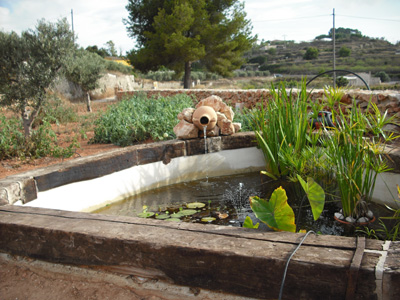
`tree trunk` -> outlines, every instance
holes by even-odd
[[[86,94],[87,94],[87,110],[88,112],[92,112],[91,103],[90,95],[88,91]]]
[[[185,66],[184,83],[184,89],[190,89],[191,77],[191,62],[185,62]]]
[[[26,108],[25,109],[21,116],[22,116],[22,122],[24,131],[24,135],[26,139],[27,138],[30,137],[32,130],[32,125],[34,120],[38,114],[38,110],[34,110],[32,111]]]

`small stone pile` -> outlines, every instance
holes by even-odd
[[[197,104],[195,108],[187,108],[183,109],[181,113],[178,114],[178,119],[181,121],[173,128],[174,132],[178,139],[193,139],[205,136],[204,135],[204,132],[193,124],[192,117],[196,109],[202,106],[208,106],[213,108],[217,115],[217,125],[213,128],[209,130],[207,129],[206,133],[207,137],[213,137],[221,135],[231,135],[237,132],[241,129],[241,123],[233,123],[234,113],[231,107],[224,103],[219,96],[213,95],[202,100]]]

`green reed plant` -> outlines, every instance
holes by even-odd
[[[266,163],[266,169],[264,173],[275,180],[281,177],[288,176],[296,181],[296,174],[302,175],[307,175],[315,169],[309,164],[310,158],[307,154],[317,155],[318,150],[315,143],[314,145],[309,143],[310,124],[308,111],[309,107],[317,105],[310,101],[304,81],[298,93],[294,93],[292,89],[288,92],[283,81],[281,82],[276,90],[273,86],[270,91],[272,97],[256,109],[252,110],[249,114],[250,122],[255,133],[258,144],[264,155]]]
[[[383,155],[384,143],[377,142],[373,139],[366,138],[368,119],[372,117],[362,113],[360,108],[354,102],[352,108],[345,114],[339,109],[340,122],[338,122],[336,127],[329,131],[325,129],[326,133],[322,139],[322,144],[325,148],[325,152],[326,159],[335,174],[341,200],[343,212],[345,216],[352,216],[357,218],[363,213],[360,209],[363,203],[368,202],[371,198],[375,185],[377,175],[389,170]]]
[[[336,121],[336,111],[339,106],[340,106],[340,102],[344,94],[344,89],[341,87],[337,87],[335,88],[331,86],[327,87],[324,86],[324,94],[326,98],[326,103],[329,110],[331,111],[332,115],[332,122],[335,123]]]

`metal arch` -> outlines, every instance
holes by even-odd
[[[337,70],[332,70],[326,71],[315,76],[310,80],[306,83],[306,86],[310,83],[315,79],[325,74],[331,73],[342,72],[347,74],[349,73],[355,75],[357,77],[366,85],[367,89],[371,91],[370,87],[369,86],[365,80],[362,77],[355,73],[351,71],[339,69],[335,69]]]

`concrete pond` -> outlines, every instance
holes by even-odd
[[[262,156],[256,148],[253,133],[238,133],[233,135],[207,139],[209,154],[204,154],[204,141],[200,139],[182,141],[176,140],[128,147],[9,177],[0,182],[0,265],[20,267],[51,276],[71,276],[89,286],[112,284],[132,292],[140,299],[278,299],[287,260],[304,237],[303,233],[267,232],[251,229],[212,225],[167,222],[160,220],[93,214],[89,212],[112,202],[120,200],[127,195],[178,182],[203,178],[211,173],[215,176],[261,170],[264,164]],[[309,234],[290,261],[285,280],[282,299],[396,299],[400,292],[400,242],[381,241],[361,238]],[[397,148],[389,153],[395,171],[382,180],[391,184],[397,181],[399,155]],[[11,278],[0,271],[2,286],[12,286]],[[386,198],[384,187],[376,189],[375,198]],[[208,173],[198,167],[208,165]],[[76,195],[74,189],[80,190]]]

